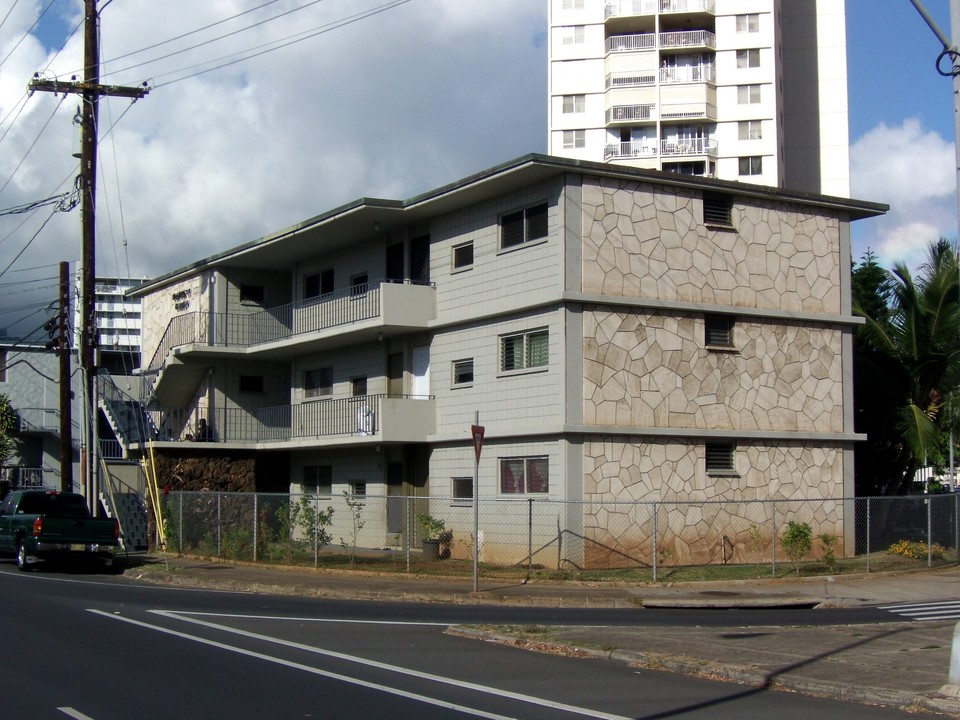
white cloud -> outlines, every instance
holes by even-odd
[[[236,20],[139,54],[113,59],[262,4],[259,0],[166,0],[129,0],[104,6],[101,22],[104,83],[134,85],[148,79],[155,88],[135,105],[121,98],[101,101],[101,129],[117,124],[101,141],[97,272],[101,275],[156,275],[279,229],[361,196],[404,198],[528,152],[544,152],[546,141],[546,56],[542,41],[546,9],[542,0],[416,0],[257,58],[178,82],[184,68],[329,24],[383,4],[383,0],[324,0],[301,11],[189,51],[162,57],[306,3],[282,0]],[[76,171],[74,116],[77,96],[59,97],[37,92],[0,144],[0,188],[26,156],[0,200],[0,209],[65,191]],[[50,60],[43,43],[28,37],[4,64],[0,76],[0,121],[21,100],[30,77]],[[80,258],[79,212],[55,219],[56,235],[42,230],[14,266],[30,267]],[[29,240],[48,213],[41,213],[20,230],[13,228],[23,217],[0,217],[0,270]],[[40,0],[19,4],[17,22],[0,27],[0,48],[4,55],[40,14]],[[52,73],[77,73],[82,57],[82,33],[78,33],[50,66]],[[83,2],[71,0],[67,12],[78,13]],[[0,304],[5,298],[5,276],[0,277]],[[41,127],[56,112],[42,136]]]
[[[898,126],[879,125],[855,141],[851,148],[851,187],[853,197],[890,204],[890,211],[883,217],[854,224],[856,260],[868,248],[873,250],[882,266],[889,267],[896,262],[905,262],[912,266],[925,260],[929,243],[942,237],[955,238],[957,234],[956,166],[953,143],[943,139],[939,134],[923,127],[918,119],[906,119]]]

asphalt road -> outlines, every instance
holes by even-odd
[[[4,691],[0,692],[0,717],[108,720],[216,718],[341,718],[356,719],[511,718],[565,720],[572,718],[771,718],[907,718],[907,713],[708,681],[583,658],[536,653],[445,634],[451,623],[571,624],[706,623],[749,624],[747,616],[736,612],[565,610],[335,601],[141,586],[125,578],[54,572],[18,573],[12,565],[0,564],[0,642],[3,646]],[[790,623],[821,616],[822,611],[790,611]],[[874,623],[883,613],[872,611]]]

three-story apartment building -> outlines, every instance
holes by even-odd
[[[478,470],[480,499],[556,499],[556,521],[586,542],[565,548],[588,566],[593,552],[640,552],[643,542],[628,514],[610,503],[677,499],[701,501],[853,496],[851,375],[850,222],[886,210],[872,203],[532,154],[405,201],[363,199],[146,282],[132,293],[142,299],[144,376],[152,383],[149,433],[155,454],[180,455],[253,453],[259,474],[295,491],[376,496],[415,495],[435,498],[438,509],[472,502],[475,455],[470,429],[478,415],[487,432]],[[721,527],[701,514],[669,518],[678,540],[673,557],[690,561],[682,538],[749,528],[750,518],[728,518]],[[388,514],[372,545],[382,547],[405,520]],[[842,533],[843,506],[830,521]]]

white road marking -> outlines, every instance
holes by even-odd
[[[487,694],[603,720],[631,720],[623,716],[614,715],[481,685],[408,669],[341,653],[233,628],[189,617],[172,611],[153,610],[152,613],[171,619],[198,625],[245,637],[386,671]],[[94,609],[88,609],[93,613],[113,620],[117,620],[203,644],[322,676],[446,708],[454,709],[474,716],[499,720],[508,720],[503,716],[446,702],[379,684],[366,681],[212,640]]]
[[[907,604],[901,604],[878,606],[878,609],[886,610],[892,613],[911,618],[916,621],[936,621],[960,619],[960,601],[943,601],[941,602],[931,602]]]
[[[72,718],[76,720],[92,720],[94,719],[72,708],[68,707],[58,707],[57,709]]]
[[[322,618],[287,616],[276,616],[245,614],[233,614],[198,612],[178,612],[171,612],[170,615],[178,617],[188,615],[202,617],[215,617],[231,619],[249,619],[281,621],[312,622],[316,623],[388,625],[407,626],[446,627],[458,623],[454,622],[395,621],[350,619]],[[151,611],[162,615],[162,611]]]

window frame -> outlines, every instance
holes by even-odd
[[[571,45],[580,45],[585,43],[585,25],[570,25],[561,27],[562,33],[562,45],[566,46]]]
[[[738,159],[738,173],[740,177],[758,176],[763,174],[763,157],[759,155],[753,156],[740,156]]]
[[[763,139],[763,120],[742,120],[738,122],[738,139],[741,141],[746,141],[759,140]]]
[[[758,83],[745,84],[737,85],[737,89],[738,97],[737,96],[738,105],[753,105],[762,103],[762,86]]]
[[[453,246],[451,252],[452,271],[460,271],[472,268],[474,264],[474,243],[472,240],[467,242],[461,243]],[[461,258],[461,253],[469,248],[469,259],[468,261]]]
[[[457,388],[473,386],[474,381],[474,358],[464,358],[462,359],[451,361],[451,387]],[[469,363],[469,379],[458,380],[460,374],[457,369],[465,368]]]
[[[585,148],[585,129],[574,129],[570,130],[562,130],[562,147],[565,149],[580,149]]]
[[[711,350],[731,351],[736,349],[735,341],[736,319],[734,315],[719,313],[706,313],[704,317],[704,347]]]
[[[301,486],[302,494],[307,495],[315,495],[321,497],[332,497],[333,492],[332,489],[333,467],[330,465],[303,465],[301,472]],[[308,479],[308,474],[316,475],[313,479]],[[321,492],[321,488],[326,488],[326,492]],[[321,479],[326,475],[326,480]]]
[[[736,50],[736,65],[738,69],[750,69],[759,68],[761,59],[759,48],[741,48]]]
[[[511,496],[522,495],[546,495],[550,494],[549,471],[549,455],[532,455],[530,456],[511,456],[498,458],[498,494]],[[531,464],[536,462],[544,471],[537,473],[539,479],[543,484],[542,489],[530,490]],[[519,462],[523,464],[522,470],[519,480],[514,472],[509,473],[512,480],[509,487],[506,483],[505,467],[510,464],[515,464]],[[520,487],[523,489],[510,489]]]
[[[473,484],[474,478],[471,476],[455,476],[451,478],[451,506],[468,506],[473,504]],[[464,492],[465,489],[470,492]]]
[[[549,337],[549,327],[540,327],[533,329],[506,333],[498,335],[498,359],[497,366],[499,375],[509,375],[530,372],[541,372],[547,370],[550,364],[549,355],[550,350]],[[508,353],[507,349],[508,341],[520,339],[519,352],[512,350]],[[543,362],[536,364],[531,364],[533,352],[539,354],[542,351],[544,355]],[[541,349],[535,346],[531,341],[541,337],[545,337],[545,347]],[[507,361],[508,354],[517,363],[507,368]]]
[[[586,112],[585,107],[586,94],[568,94],[562,96],[562,114],[578,114]]]
[[[724,477],[739,476],[736,467],[736,455],[737,447],[735,442],[705,442],[704,447],[704,466],[707,476]]]
[[[744,13],[735,16],[735,29],[738,34],[758,33],[760,30],[760,17],[759,13]]]
[[[333,393],[333,367],[319,367],[304,370],[303,390],[305,399],[322,398],[332,397]],[[308,382],[308,378],[313,372],[317,374],[316,384],[312,386]],[[325,383],[325,375],[329,375],[329,383]]]
[[[545,201],[500,215],[498,220],[499,232],[499,248],[501,252],[510,251],[540,241],[545,241],[549,236],[549,204]]]

